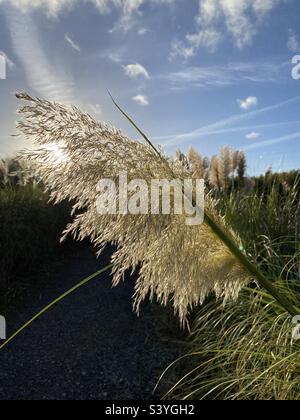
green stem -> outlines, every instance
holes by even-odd
[[[113,264],[111,264],[96,272],[79,283],[73,287],[56,299],[36,315],[19,329],[9,338],[0,346],[0,351],[4,348],[15,338],[36,320],[40,317],[50,309],[60,302],[65,298],[92,280],[105,272],[109,270],[113,267]]]
[[[239,248],[235,241],[231,239],[217,223],[205,212],[205,221],[210,227],[213,231],[223,242],[230,250],[240,262],[256,280],[257,280],[261,287],[265,288],[274,298],[291,316],[295,316],[300,314],[300,310],[292,305],[290,301],[274,287],[272,282],[266,278],[264,274],[260,271],[258,267],[251,262],[248,258]]]

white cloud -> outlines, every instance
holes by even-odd
[[[124,60],[125,50],[124,48],[120,48],[114,49],[110,48],[106,50],[103,50],[100,55],[102,59],[103,58],[108,59],[113,62],[117,64],[119,64],[123,62]]]
[[[289,75],[287,67],[289,63],[281,63],[271,62],[267,63],[261,62],[233,62],[225,65],[219,65],[192,67],[186,66],[181,70],[164,75],[158,75],[157,78],[171,82],[173,88],[179,89],[182,88],[186,89],[189,85],[193,87],[222,87],[237,84],[253,82],[258,83],[277,83],[281,80],[285,80]]]
[[[16,9],[8,9],[6,15],[11,35],[13,49],[23,68],[28,82],[31,88],[35,90],[38,94],[51,100],[55,100],[69,103],[74,101],[74,84],[70,75],[65,72],[63,68],[58,65],[53,65],[43,48],[40,42],[40,35],[33,21],[29,15],[21,13]]]
[[[215,51],[219,43],[221,38],[221,34],[217,31],[213,29],[204,29],[206,30],[201,30],[200,32],[193,34],[189,34],[187,35],[187,39],[191,44],[194,48],[205,47],[206,47],[208,51],[213,52]]]
[[[144,2],[144,0],[125,0],[121,5],[121,17],[119,21],[112,30],[119,30],[127,31],[133,27],[135,22],[134,20],[135,16],[139,13],[139,10],[141,6]]]
[[[120,0],[0,0],[0,4],[3,3],[9,3],[18,9],[23,13],[26,13],[31,11],[40,9],[46,13],[50,17],[56,17],[62,12],[67,10],[68,11],[72,10],[75,7],[82,1],[89,3],[93,3],[100,13],[103,14],[110,12],[110,6],[112,5],[116,6],[120,4]],[[130,0],[125,0],[126,3]]]
[[[188,59],[194,56],[195,54],[195,49],[193,46],[187,45],[186,46],[184,42],[176,40],[177,41],[173,41],[171,48],[171,53],[170,51],[169,59],[172,60],[178,57],[183,57],[184,59]]]
[[[144,106],[145,107],[150,105],[148,98],[145,96],[140,94],[136,96],[131,99],[136,102],[141,106]]]
[[[187,133],[167,135],[163,136],[151,137],[155,141],[159,141],[161,144],[170,145],[174,144],[173,140],[175,137],[177,142],[198,139],[202,137],[206,137],[214,135],[220,135],[232,133],[245,132],[250,132],[250,130],[266,129],[270,129],[286,127],[290,127],[294,125],[300,126],[300,121],[284,121],[282,122],[278,122],[263,124],[241,125],[233,126],[228,128],[225,123],[223,128],[220,124],[220,127],[215,129],[203,128],[197,129]],[[243,117],[250,115],[248,114],[243,114]],[[241,118],[241,122],[242,122],[244,118]]]
[[[241,109],[246,110],[247,110],[254,107],[258,104],[258,100],[257,97],[253,96],[250,96],[243,100],[240,99],[238,100],[237,101]]]
[[[32,10],[42,9],[46,12],[48,16],[55,17],[64,9],[67,8],[71,9],[77,2],[77,0],[20,0],[0,0],[0,3],[10,3],[18,9],[23,13],[26,13]]]
[[[286,142],[300,138],[300,133],[299,131],[294,133],[279,137],[267,140],[252,144],[243,148],[245,151],[254,150],[265,147],[271,146],[277,144]]]
[[[251,132],[247,134],[246,135],[245,137],[247,138],[245,139],[254,140],[260,137],[260,133],[253,131]]]
[[[288,49],[293,52],[299,52],[300,50],[300,45],[299,40],[297,35],[293,30],[289,30],[289,38],[287,44]]]
[[[166,4],[171,4],[181,0],[106,0],[107,5],[112,5],[120,11],[121,16],[119,20],[116,25],[112,28],[111,33],[118,30],[127,31],[136,25],[137,21],[136,18],[142,15],[141,7],[146,3],[155,5]],[[97,2],[97,0],[91,0],[89,1]]]
[[[65,34],[65,39],[73,49],[77,51],[77,52],[81,52],[81,50],[80,46],[73,41],[73,39],[68,35],[70,34]]]
[[[189,132],[178,134],[174,134],[153,138],[153,140],[157,141],[161,144],[168,146],[178,145],[191,140],[192,139],[197,139],[200,137],[215,134],[220,134],[225,133],[246,130],[244,129],[251,130],[261,128],[267,128],[269,125],[246,127],[236,127],[233,125],[244,121],[249,120],[267,113],[284,107],[300,101],[300,96],[295,97],[287,100],[267,107],[245,113],[239,113],[200,128],[195,129]],[[285,122],[283,123],[278,123],[277,126],[286,124]],[[270,124],[269,127],[276,126],[276,124]],[[288,123],[289,126],[292,123]]]
[[[150,76],[148,72],[145,67],[144,68],[141,64],[135,63],[137,64],[131,64],[123,67],[126,75],[132,79],[134,79],[140,76],[150,79]]]
[[[264,24],[268,15],[277,5],[286,0],[199,0],[199,12],[196,18],[196,23],[197,27],[196,32],[187,34],[186,41],[175,54],[173,44],[171,55],[172,57],[181,55],[185,58],[195,55],[200,48],[205,48],[212,53],[217,49],[224,35],[222,26],[225,25],[225,29],[229,34],[238,48],[242,48],[252,43],[254,37],[257,33],[260,26]]]
[[[114,27],[112,31],[117,30],[122,30],[126,31],[132,28],[135,24],[136,19],[141,13],[141,6],[146,3],[157,4],[170,4],[179,0],[0,0],[0,4],[5,2],[10,3],[24,13],[34,10],[40,9],[46,13],[50,17],[57,17],[60,13],[74,9],[79,3],[92,3],[98,10],[102,14],[107,14],[116,9],[119,13],[119,18],[118,22]]]
[[[145,28],[140,28],[137,33],[138,33],[138,35],[142,36],[149,32],[149,29]]]
[[[189,42],[185,43],[181,41],[174,41],[171,48],[170,59],[176,58],[177,56],[181,56],[186,59],[194,56],[199,48],[203,47],[207,49],[211,53],[215,52],[218,46],[221,39],[221,33],[213,29],[208,28],[193,34],[187,34],[186,39]]]
[[[197,30],[193,33],[188,34],[186,39],[187,49],[193,49],[188,53],[194,55],[200,47],[205,47],[210,51],[214,51],[221,40],[220,28],[223,22],[233,38],[236,45],[241,48],[250,43],[257,31],[258,25],[263,23],[266,17],[277,5],[286,0],[199,0],[199,13],[196,17]],[[117,11],[119,15],[118,20],[111,31],[120,30],[127,31],[136,25],[138,17],[142,15],[142,6],[147,3],[152,5],[173,4],[181,0],[0,0],[0,4],[2,3],[9,2],[23,12],[40,9],[46,13],[49,17],[57,17],[63,12],[72,10],[81,3],[90,3],[94,5],[101,14],[107,14],[113,11]],[[184,47],[182,51],[184,54]]]
[[[136,25],[137,21],[136,18],[142,15],[141,6],[147,3],[155,5],[166,4],[171,4],[176,2],[180,0],[106,0],[107,4],[113,5],[115,7],[120,10],[121,16],[119,20],[116,25],[112,28],[111,33],[118,30],[127,31]],[[95,2],[98,0],[89,0]]]
[[[101,106],[98,104],[89,104],[89,107],[94,115],[99,116],[103,114],[103,112]]]

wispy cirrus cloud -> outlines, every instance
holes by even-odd
[[[221,38],[221,33],[213,29],[208,28],[193,34],[187,34],[186,39],[187,42],[177,40],[173,41],[169,58],[171,61],[178,57],[183,57],[184,59],[188,59],[194,56],[196,52],[199,48],[204,47],[211,53],[215,52],[220,42]]]
[[[181,0],[121,0],[106,0],[107,4],[113,5],[115,7],[120,11],[120,18],[118,22],[114,26],[110,32],[114,32],[120,30],[125,32],[136,26],[138,22],[138,18],[143,14],[141,8],[146,4],[150,4],[155,6],[172,4],[177,2]],[[143,30],[138,34],[146,34]],[[90,0],[96,2],[99,0]]]
[[[290,51],[295,52],[295,53],[300,51],[300,44],[298,36],[292,29],[289,29],[289,36],[287,44],[287,46]]]
[[[36,1],[28,0],[0,0],[0,4],[10,4],[23,13],[27,13],[27,12],[36,10],[41,9],[46,12],[49,17],[57,17],[60,12],[67,7],[70,9],[74,6],[77,0],[34,0]]]
[[[6,10],[6,16],[11,35],[12,44],[14,51],[20,62],[24,71],[29,84],[37,93],[50,99],[59,101],[70,102],[74,99],[74,91],[73,93],[74,84],[70,76],[66,74],[62,67],[55,66],[51,63],[40,42],[40,37],[38,31],[32,18],[28,15],[20,12],[14,8],[10,8]]]
[[[178,71],[173,72],[156,76],[156,78],[169,81],[175,87],[180,88],[180,86],[187,87],[190,85],[198,87],[218,87],[227,86],[244,83],[279,83],[289,77],[289,73],[288,69],[289,63],[285,62],[267,62],[233,62],[228,64],[196,67],[197,66],[188,66]]]
[[[81,52],[81,50],[80,46],[76,43],[75,42],[71,37],[69,34],[65,34],[65,37],[64,37],[66,41],[75,51],[80,52]]]
[[[198,138],[206,137],[214,135],[221,135],[225,134],[242,132],[243,133],[250,134],[249,131],[252,130],[273,129],[276,128],[289,127],[295,125],[300,125],[300,121],[295,120],[293,121],[287,121],[271,123],[261,124],[256,124],[241,126],[235,126],[227,128],[227,127],[209,130],[200,132],[201,129],[186,133],[181,134],[177,134],[166,136],[154,137],[153,140],[162,144],[166,146],[171,146],[175,144],[175,140],[173,144],[172,141],[173,139],[179,140],[183,142],[187,141],[191,141]]]
[[[172,4],[179,0],[0,0],[0,3],[9,3],[24,13],[34,10],[41,10],[46,13],[50,17],[58,17],[63,12],[72,10],[82,2],[89,4],[93,4],[100,14],[104,15],[116,11],[120,14],[117,22],[112,29],[112,33],[117,30],[127,31],[136,25],[137,18],[142,15],[141,8],[144,4],[149,3],[154,5],[167,4]]]
[[[172,146],[185,143],[197,138],[209,135],[233,132],[237,131],[252,130],[267,127],[275,127],[277,123],[262,125],[256,125],[240,127],[233,126],[234,124],[238,124],[264,114],[298,102],[300,102],[300,95],[281,102],[256,110],[241,114],[236,114],[208,125],[198,128],[188,132],[177,134],[173,134],[166,136],[155,137],[153,140],[161,143],[166,146]],[[296,123],[300,123],[300,120],[295,122],[286,122],[278,123],[278,125],[282,125]]]
[[[256,143],[246,146],[241,147],[246,151],[254,150],[266,147],[272,146],[276,144],[287,142],[293,140],[299,139],[300,137],[300,131],[297,131],[297,132],[282,136],[270,139]]]
[[[196,32],[188,33],[184,41],[180,44],[172,45],[171,57],[182,55],[185,59],[194,56],[201,47],[211,52],[215,51],[221,42],[225,32],[231,37],[235,45],[241,49],[246,46],[251,44],[260,27],[265,23],[272,10],[276,8],[279,4],[284,2],[284,0],[199,0],[199,12],[195,19],[196,23]]]

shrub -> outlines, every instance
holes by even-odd
[[[48,204],[49,197],[44,193],[40,187],[29,184],[25,186],[15,186],[9,185],[4,188],[0,189],[0,228],[1,232],[0,243],[0,294],[3,303],[3,299],[8,290],[22,283],[22,279],[35,271],[40,263],[47,264],[58,248],[59,244],[59,239],[64,226],[69,220],[69,207],[64,203],[57,207]]]

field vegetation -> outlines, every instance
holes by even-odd
[[[167,369],[163,377],[175,372],[177,379],[164,398],[196,399],[300,400],[300,340],[296,339],[293,315],[299,312],[300,251],[299,200],[300,181],[299,172],[273,174],[271,169],[258,178],[247,176],[247,165],[245,153],[224,146],[219,155],[209,159],[190,149],[186,155],[178,150],[175,158],[167,160],[151,145],[131,141],[119,131],[95,121],[75,108],[70,109],[47,102],[34,100],[24,93],[20,98],[31,102],[31,106],[23,108],[24,119],[19,124],[19,128],[44,148],[29,156],[30,162],[11,159],[2,162],[0,173],[0,226],[1,230],[0,253],[1,296],[5,296],[25,274],[42,265],[60,249],[58,244],[60,233],[69,221],[70,207],[66,200],[72,201],[74,213],[79,209],[82,213],[70,222],[66,232],[81,240],[89,237],[99,250],[112,242],[117,249],[113,257],[114,267],[114,285],[120,282],[129,269],[138,272],[135,296],[135,306],[138,310],[140,303],[149,296],[165,305],[171,302],[184,327],[190,326],[191,334],[185,346],[185,354]],[[205,179],[209,214],[203,225],[187,232],[187,228],[179,217],[163,217],[157,221],[148,216],[124,217],[98,216],[95,212],[95,189],[100,174],[117,176],[120,168],[128,169],[135,179],[165,178],[172,174],[183,177],[188,174]],[[59,163],[52,160],[49,146],[58,137],[57,126],[64,155],[68,157]],[[27,167],[33,164],[37,172],[28,179]],[[50,196],[58,205],[49,204],[49,195],[44,190],[44,184],[50,191]],[[85,144],[81,141],[88,126],[90,135]],[[69,134],[68,124],[72,124],[72,139]]]

